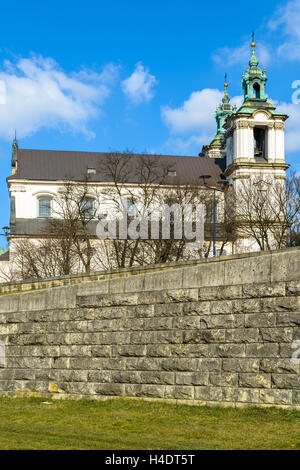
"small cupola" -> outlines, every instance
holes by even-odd
[[[217,125],[217,132],[215,136],[209,145],[203,147],[202,151],[200,155],[205,156],[212,158],[222,158],[224,155],[224,151],[226,140],[226,132],[225,127],[226,120],[229,116],[233,115],[236,111],[236,106],[232,106],[230,103],[230,97],[228,93],[228,88],[227,73],[225,74],[224,93],[222,101],[216,109],[215,117]]]
[[[251,41],[252,54],[246,71],[243,75],[242,80],[242,85],[244,92],[244,103],[249,101],[258,102],[266,102],[268,97],[265,93],[265,85],[267,81],[267,77],[265,67],[263,70],[258,67],[259,62],[256,56],[255,51],[256,44],[254,41],[254,33],[252,33],[252,43]]]

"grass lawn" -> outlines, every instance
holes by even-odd
[[[244,409],[203,407],[121,399],[102,401],[53,401],[42,399],[16,399],[0,398],[0,449],[115,449],[144,450],[235,449],[300,449],[300,411],[281,410],[273,408],[263,409],[256,408]]]

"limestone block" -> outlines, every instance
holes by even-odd
[[[171,356],[171,345],[167,344],[159,344],[151,345],[152,344],[146,346],[146,348],[147,354],[146,352],[147,357],[167,357]],[[176,348],[178,347],[176,346],[175,346]]]
[[[94,384],[93,385],[93,389],[94,393],[98,395],[111,396],[120,396],[124,395],[124,385],[122,384],[116,384],[106,383],[100,384],[102,383]]]
[[[300,375],[298,374],[272,374],[272,388],[285,389],[295,389],[300,390]]]
[[[299,327],[300,325],[300,307],[299,305],[299,310],[298,312],[280,313],[277,314],[277,325],[280,326],[295,326]]]
[[[199,400],[210,401],[222,401],[222,389],[221,387],[209,386],[195,386],[195,399]]]
[[[222,360],[222,367],[224,371],[229,372],[255,372],[259,371],[260,364],[260,360],[258,359],[242,358],[227,358]]]
[[[271,313],[259,313],[245,314],[245,326],[246,328],[261,327],[274,327],[276,324],[276,315],[277,314],[269,312]]]
[[[195,398],[194,397],[194,387],[190,386],[182,386],[177,385],[173,386],[166,386],[165,389],[165,393],[164,397],[166,398],[179,399],[183,399],[187,400]]]
[[[239,377],[238,382],[240,387],[245,388],[270,388],[271,386],[271,376],[267,374],[259,373],[239,373]]]
[[[270,297],[285,296],[285,282],[279,282],[277,283],[250,284],[246,284],[242,286],[243,297],[247,298]]]
[[[164,385],[162,384],[170,385],[174,384],[175,380],[175,375],[173,372],[151,371],[141,371],[139,375],[139,380],[141,383],[148,384],[159,384]]]
[[[165,393],[165,386],[161,385],[140,385],[142,384],[137,385],[125,384],[125,396],[140,397],[162,398],[163,398]]]
[[[169,371],[197,371],[198,369],[198,360],[193,358],[189,359],[185,358],[169,358],[167,359],[163,359],[161,364],[162,370]]]
[[[246,357],[262,357],[260,358],[278,357],[279,353],[279,346],[278,344],[270,343],[265,344],[261,343],[262,344],[246,344],[245,347],[246,348],[245,353]]]
[[[282,253],[278,252],[272,253],[271,258],[271,282],[293,280],[299,280],[300,253],[298,249],[286,250]]]
[[[284,359],[280,358],[275,358],[277,359],[262,359],[259,366],[260,370],[267,373],[284,374],[300,374],[300,364],[295,364],[288,358]]]
[[[261,328],[260,330],[260,334],[263,342],[275,342],[279,343],[284,342],[291,343],[293,339],[293,329],[291,328],[280,328],[276,327],[278,328]]]
[[[229,300],[242,298],[242,287],[241,285],[229,286],[207,287],[199,287],[199,299],[203,301],[208,300]]]
[[[113,346],[113,356],[122,356],[126,357],[129,356],[134,357],[138,357],[145,356],[146,352],[146,346],[144,345],[133,345],[127,344],[129,345],[121,345]]]
[[[300,295],[300,281],[298,280],[296,281],[292,281],[286,282],[286,295]]]
[[[183,309],[182,311],[183,315],[193,315],[191,316],[202,314],[210,314],[210,307],[211,303],[207,301],[201,301],[199,302],[194,302],[183,304]]]
[[[265,389],[260,389],[259,392],[259,403],[269,404],[286,405],[292,405],[293,401],[293,397],[292,392],[291,390],[287,390]]]
[[[267,255],[262,256],[258,256],[244,257],[240,259],[232,259],[230,263],[225,263],[225,278],[224,285],[247,284],[269,282],[271,281],[271,257]]]
[[[191,373],[189,372],[176,372],[175,377],[176,375],[175,380],[176,384],[181,385],[208,385],[209,383],[209,373],[207,372],[195,372]]]
[[[211,304],[211,310],[210,310],[212,314],[231,314],[233,310],[233,304],[231,300],[224,300],[220,301],[212,301]]]
[[[226,342],[235,343],[255,343],[259,341],[260,337],[260,330],[257,328],[236,328],[234,329],[226,329],[225,334],[225,340]]]
[[[222,372],[220,373],[211,373],[209,374],[209,378],[210,384],[216,386],[221,387],[225,387],[229,386],[233,387],[237,386],[238,382],[238,374],[236,373],[230,373]]]
[[[182,286],[185,288],[192,287],[215,286],[220,286],[224,285],[225,267],[225,261],[213,260],[209,262],[204,262],[196,266],[190,266],[183,269],[183,282]],[[227,283],[228,285],[232,283]]]
[[[186,344],[212,343],[225,342],[225,338],[226,330],[224,329],[211,329],[207,330],[200,329],[202,330],[188,331],[183,331],[183,343]]]
[[[259,401],[259,397],[260,389],[242,388],[238,388],[237,391],[236,401],[239,402],[253,404],[253,403],[257,404]]]

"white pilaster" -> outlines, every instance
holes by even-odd
[[[269,127],[269,128],[267,132],[267,151],[266,155],[269,162],[274,161],[276,153],[275,147],[275,131],[274,127]]]
[[[275,160],[278,161],[284,161],[285,157],[284,146],[284,127],[283,123],[275,123]]]

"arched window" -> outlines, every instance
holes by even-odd
[[[260,85],[257,83],[256,82],[253,86],[254,94],[256,99],[260,99]]]
[[[51,199],[48,197],[40,197],[38,201],[38,213],[39,217],[51,217]]]

